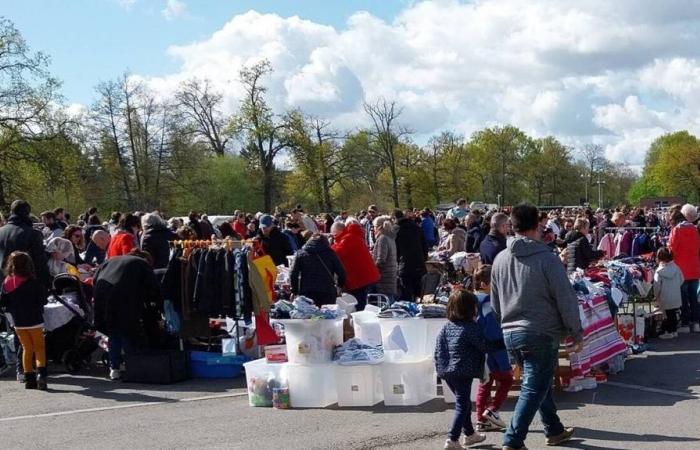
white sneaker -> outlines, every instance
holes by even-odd
[[[461,443],[464,447],[468,447],[482,442],[485,441],[487,436],[485,434],[477,433],[476,432],[469,436],[464,436]]]
[[[457,441],[452,441],[451,439],[447,439],[444,446],[444,449],[449,450],[465,450],[463,446]]]
[[[661,339],[671,339],[675,337],[675,333],[664,333],[658,336]]]
[[[700,324],[696,323],[692,325],[692,331],[698,333],[696,332],[700,332]]]
[[[689,326],[682,326],[678,328],[677,332],[681,334],[685,334],[690,333],[690,329]]]
[[[110,371],[109,376],[110,380],[118,380],[121,378],[121,374],[120,370],[114,369],[110,369]]]
[[[484,413],[482,414],[482,418],[486,420],[492,424],[502,429],[506,428],[506,424],[500,417],[498,413],[490,410],[491,409],[486,409]]]

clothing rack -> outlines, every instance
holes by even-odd
[[[613,230],[615,231],[626,230],[633,231],[631,230],[644,231],[657,231],[657,232],[662,230],[662,227],[606,227],[605,230]]]

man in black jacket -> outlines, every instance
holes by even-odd
[[[115,380],[120,378],[120,368],[122,360],[122,349],[126,354],[139,346],[148,330],[153,328],[151,311],[162,311],[162,299],[159,286],[150,262],[150,254],[136,250],[128,255],[114,257],[107,260],[97,272],[94,283],[95,325],[98,330],[106,334],[109,338],[110,378]]]
[[[422,231],[415,221],[405,217],[401,210],[396,209],[393,214],[396,224],[396,241],[398,265],[398,273],[400,280],[400,299],[406,301],[415,301],[422,293],[422,278],[426,273],[426,263],[428,251],[427,245]]]
[[[293,254],[289,240],[282,233],[274,222],[274,218],[269,215],[263,215],[260,219],[260,227],[258,235],[262,242],[265,251],[273,260],[276,266],[284,265],[288,265],[287,257]]]
[[[503,213],[496,213],[491,218],[490,229],[489,233],[481,243],[479,250],[482,264],[492,265],[497,255],[506,248],[509,217]]]
[[[25,200],[15,200],[11,206],[11,215],[8,219],[7,224],[0,228],[0,262],[3,268],[7,258],[14,251],[20,251],[27,252],[31,257],[39,280],[48,288],[51,282],[48,270],[47,261],[47,256],[44,250],[43,237],[40,231],[34,229],[32,222],[29,216],[31,212],[31,206]],[[4,278],[4,274],[0,272],[0,282]]]

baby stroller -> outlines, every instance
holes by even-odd
[[[46,332],[46,343],[47,359],[55,363],[63,364],[69,373],[74,373],[90,363],[93,354],[98,347],[96,332],[93,326],[93,307],[86,298],[81,282],[78,278],[68,274],[60,274],[54,280],[44,315]]]

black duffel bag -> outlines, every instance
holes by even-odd
[[[186,380],[188,377],[188,360],[187,353],[179,350],[141,350],[125,355],[125,359],[126,370],[122,378],[125,382],[159,384],[168,384]]]

